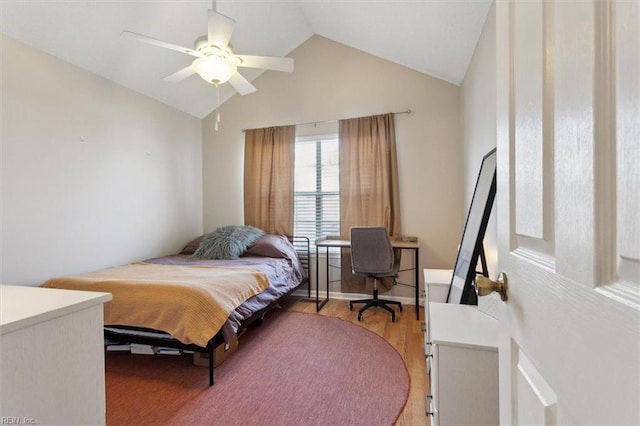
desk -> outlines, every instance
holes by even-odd
[[[316,249],[316,311],[319,311],[329,299],[329,257],[328,259],[329,248],[337,248],[341,249],[350,248],[350,241],[323,237],[315,241]],[[416,315],[416,319],[419,320],[419,245],[417,241],[392,241],[392,247],[404,250],[412,250],[414,257],[413,267],[409,269],[414,271],[415,297]],[[320,302],[319,288],[320,286],[319,279],[319,248],[324,248],[327,256],[326,267],[326,298]]]

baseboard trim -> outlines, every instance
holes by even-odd
[[[329,291],[329,298],[333,300],[354,300],[372,298],[371,294],[346,293],[340,292],[333,292]],[[398,301],[405,305],[415,305],[415,299],[411,297],[396,296],[386,295],[384,294],[378,297],[393,301]],[[307,297],[307,290],[297,290],[291,295],[302,297]],[[320,293],[320,299],[323,300],[326,295],[326,291]],[[420,306],[423,306],[423,301],[421,298],[419,301]],[[312,298],[315,298],[315,291],[312,290]]]

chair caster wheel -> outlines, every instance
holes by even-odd
[[[358,318],[357,316],[358,321],[362,321],[362,314],[358,314]]]
[[[403,312],[403,308],[401,304],[399,306],[399,311],[402,312]]]
[[[353,309],[353,305],[350,301],[349,306],[349,310],[352,311]]]
[[[391,321],[395,323],[396,321],[396,317],[397,316],[393,315]]]

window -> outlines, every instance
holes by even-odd
[[[339,148],[337,134],[332,136],[296,138],[295,155],[294,210],[294,235],[307,236],[313,244],[317,238],[328,235],[340,235],[339,180]]]

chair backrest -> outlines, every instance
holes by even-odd
[[[370,276],[386,276],[395,275],[397,268],[395,264],[395,257],[387,229],[384,227],[362,226],[364,227],[351,227],[350,232],[351,260],[353,273]]]

